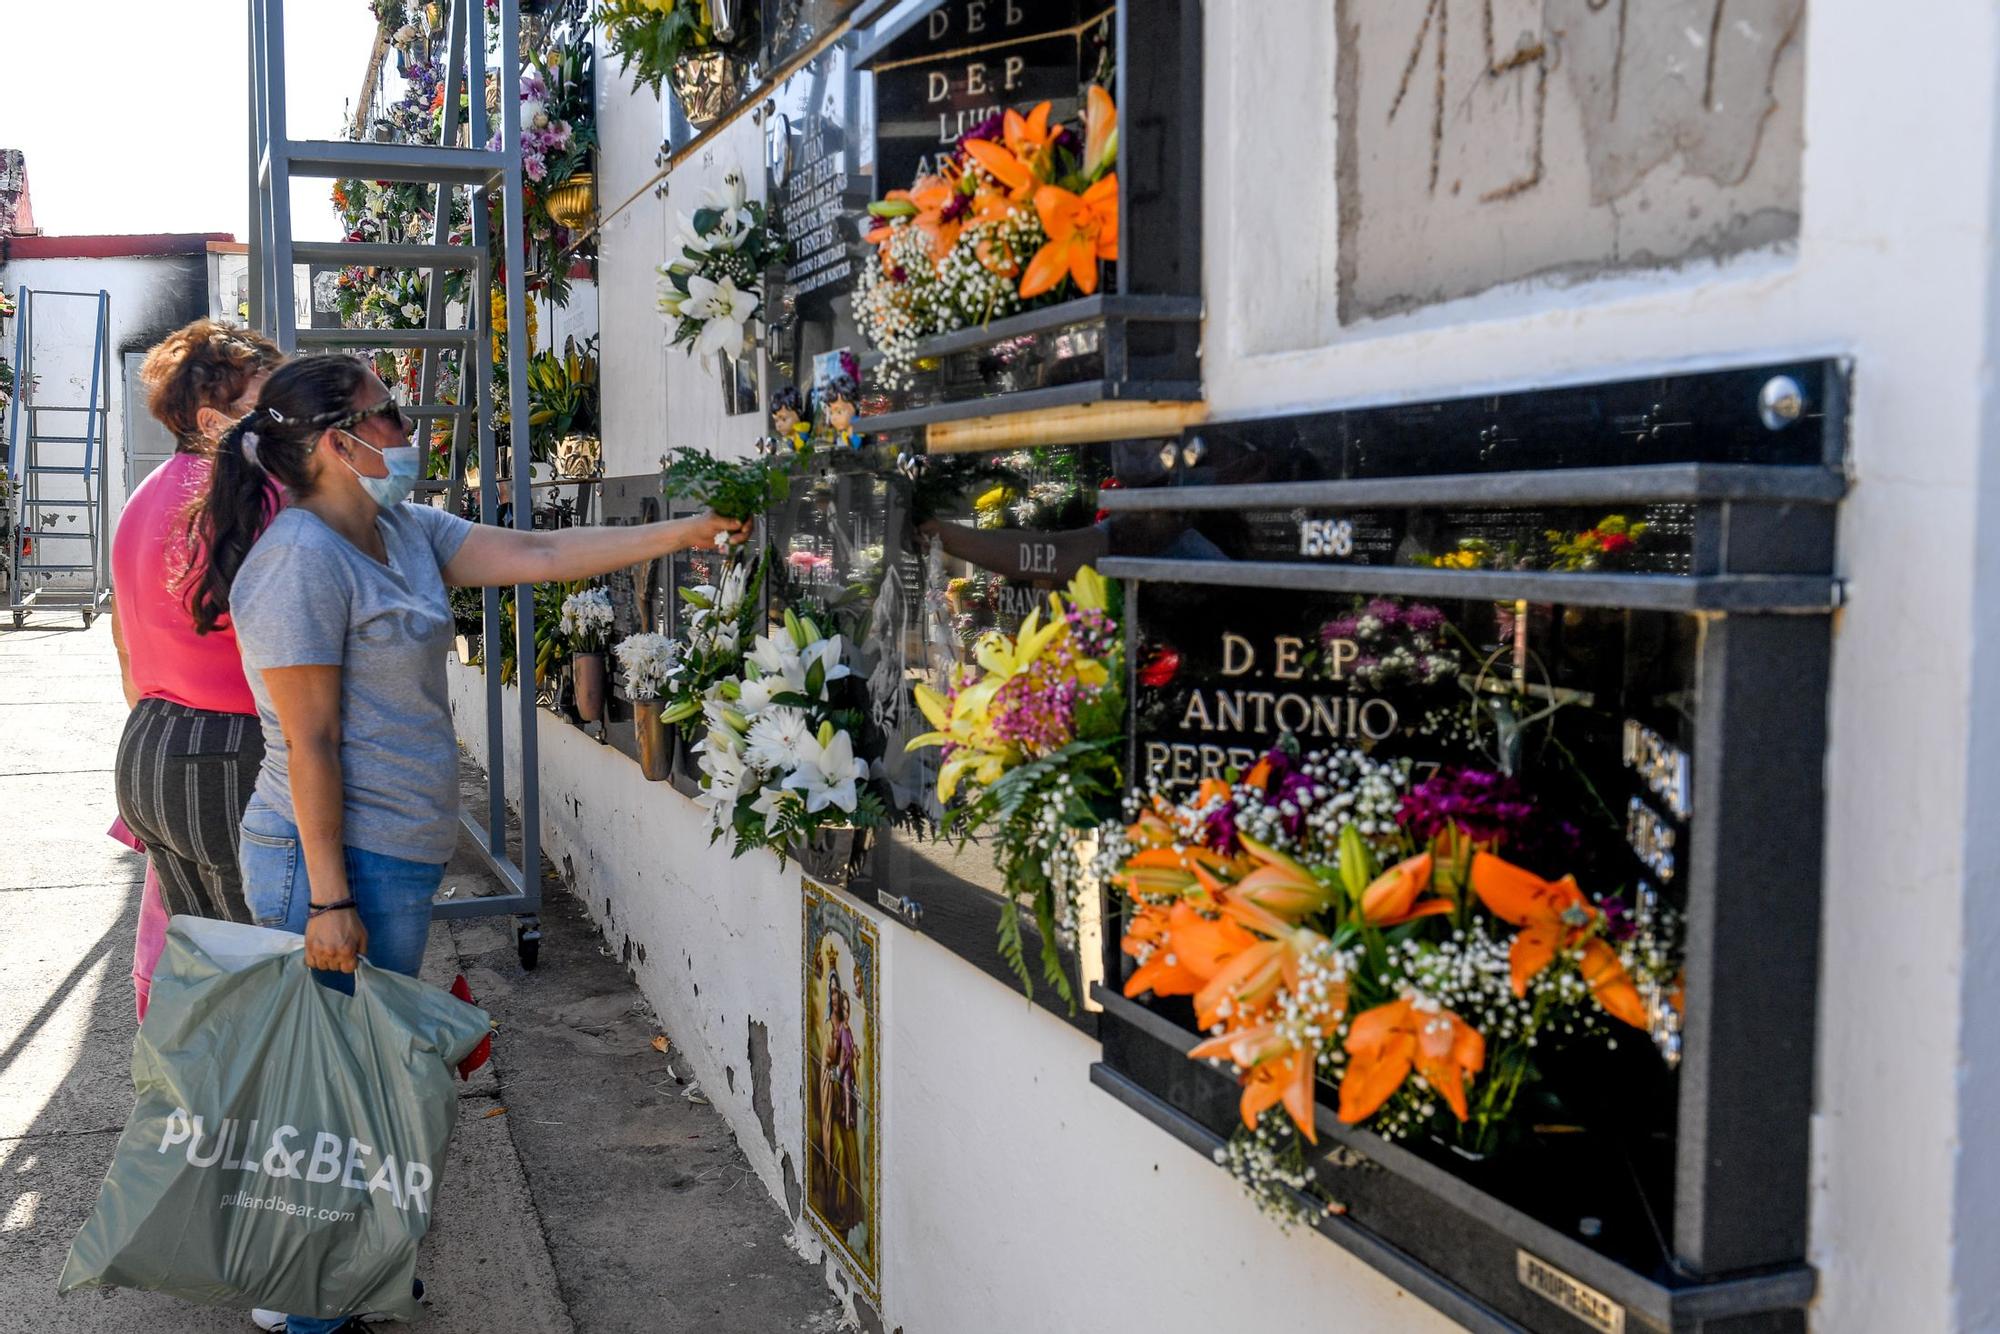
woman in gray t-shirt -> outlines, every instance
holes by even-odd
[[[310,966],[351,973],[363,952],[375,965],[414,975],[424,954],[433,896],[456,841],[458,798],[457,748],[447,698],[445,659],[453,631],[446,586],[501,586],[581,579],[711,542],[724,532],[741,541],[744,526],[712,515],[647,525],[530,532],[476,524],[406,499],[423,466],[392,395],[362,361],[345,355],[291,362],[265,382],[256,407],[224,439],[198,526],[213,557],[191,599],[199,628],[213,628],[226,613],[235,630],[266,735],[265,759],[241,832],[245,898],[258,921],[302,933]],[[290,504],[273,517],[265,497],[266,475],[284,484]]]

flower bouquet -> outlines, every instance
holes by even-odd
[[[911,739],[907,749],[940,747],[939,802],[959,801],[947,814],[943,830],[963,843],[978,835],[988,835],[1007,888],[1000,925],[1000,951],[1031,996],[1034,987],[1020,932],[1020,906],[1030,905],[1041,934],[1041,975],[1073,1009],[1076,997],[1057,945],[1065,929],[1074,930],[1078,867],[1071,848],[1075,834],[1101,823],[1100,807],[1122,784],[1119,752],[1124,740],[1122,640],[1116,617],[1116,588],[1085,566],[1062,594],[1050,594],[1046,620],[1037,608],[1012,636],[989,630],[974,646],[979,670],[957,668],[943,696],[923,685],[916,686],[917,703],[935,730]]]
[[[1544,535],[1549,548],[1547,568],[1554,571],[1575,572],[1614,568],[1636,553],[1652,525],[1643,521],[1633,521],[1624,515],[1609,515],[1590,528],[1572,532],[1549,530]]]
[[[1051,104],[1043,102],[1025,116],[1012,110],[990,117],[964,134],[931,174],[869,206],[879,224],[869,233],[877,251],[859,275],[854,310],[865,337],[884,355],[880,378],[888,387],[906,387],[919,340],[1098,290],[1102,265],[1118,259],[1117,113],[1109,92],[1092,84],[1080,125],[1051,124]]]
[[[649,781],[662,781],[670,775],[672,739],[663,719],[663,697],[671,687],[679,660],[680,646],[671,636],[655,632],[639,632],[619,642],[613,650],[619,667],[626,696],[633,706],[635,739],[640,767]]]
[[[674,457],[662,461],[662,490],[668,498],[693,499],[726,519],[750,521],[789,498],[793,464],[789,457],[761,457],[730,461],[718,460],[706,451],[684,446],[672,452]],[[717,548],[728,546],[727,535],[718,535]]]
[[[827,830],[880,824],[887,812],[878,795],[864,787],[869,764],[854,754],[852,734],[861,724],[858,714],[834,706],[829,687],[852,674],[843,661],[843,637],[823,635],[813,620],[786,611],[783,626],[760,635],[744,658],[742,676],[722,681],[703,709],[707,732],[699,744],[702,791],[696,800],[711,813],[712,840],[733,836],[732,857],[756,847],[773,847],[782,860]]]
[[[763,204],[749,199],[741,171],[730,171],[721,188],[707,191],[700,207],[680,219],[682,258],[659,268],[658,307],[663,317],[673,322],[673,345],[685,345],[705,361],[717,350],[732,359],[742,356],[756,336],[764,269],[783,259],[786,247],[778,231],[770,225]]]
[[[578,716],[585,722],[595,722],[602,714],[605,673],[604,649],[613,625],[613,611],[609,594],[601,588],[587,587],[570,593],[562,603],[557,629],[570,648],[575,703]]]
[[[1300,756],[1288,739],[1235,781],[1207,780],[1191,798],[1175,803],[1155,792],[1105,855],[1132,907],[1122,949],[1139,964],[1125,984],[1126,995],[1189,996],[1206,1039],[1189,1056],[1231,1065],[1241,1078],[1244,1132],[1220,1155],[1266,1206],[1286,1216],[1290,1191],[1309,1186],[1296,1135],[1313,1142],[1317,1081],[1338,1085],[1338,1118],[1393,1139],[1428,1134],[1475,1158],[1499,1149],[1512,1129],[1519,1098],[1556,1054],[1601,1062],[1630,1028],[1665,1039],[1678,1026],[1677,921],[1648,898],[1633,909],[1614,896],[1586,892],[1571,874],[1545,875],[1576,854],[1575,830],[1547,820],[1514,780],[1481,771],[1447,770],[1413,787],[1406,767],[1343,749]],[[1293,1129],[1266,1113],[1281,1106]]]
[[[686,740],[693,742],[701,731],[704,706],[714,697],[722,683],[739,676],[743,668],[743,649],[758,615],[758,599],[768,559],[760,556],[755,562],[733,559],[725,568],[719,585],[699,585],[678,590],[687,611],[675,664],[662,697],[662,722],[679,726]]]

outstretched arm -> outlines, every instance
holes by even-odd
[[[541,531],[526,531],[489,525],[476,525],[442,572],[451,586],[476,587],[575,581],[650,561],[674,552],[711,545],[718,534],[728,534],[732,543],[740,543],[749,534],[749,523],[706,512],[698,516],[643,525],[581,527]]]

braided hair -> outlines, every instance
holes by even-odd
[[[296,359],[277,370],[263,384],[256,407],[227,432],[219,444],[207,492],[190,507],[186,523],[190,549],[207,554],[190,572],[192,587],[187,600],[198,634],[218,630],[228,611],[230,586],[252,546],[282,507],[276,482],[296,501],[310,494],[313,486],[308,461],[321,433],[353,414],[354,403],[372,374],[361,360],[345,354]]]

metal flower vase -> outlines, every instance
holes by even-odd
[[[595,199],[593,174],[588,171],[577,171],[561,184],[548,191],[545,202],[551,217],[558,225],[573,231],[580,231],[589,225],[594,215]]]
[[[871,829],[854,826],[841,826],[821,830],[813,837],[794,846],[790,851],[806,874],[823,883],[843,887],[859,872],[871,844]]]
[[[605,694],[605,656],[601,653],[578,653],[572,657],[572,671],[575,705],[578,716],[583,722],[595,722],[602,716]]]
[[[740,101],[747,65],[743,57],[723,48],[712,47],[680,53],[672,66],[669,77],[673,92],[689,125],[703,131],[718,120]]]
[[[664,781],[671,775],[676,732],[661,721],[662,704],[659,700],[633,703],[637,758],[643,774],[650,781]]]

